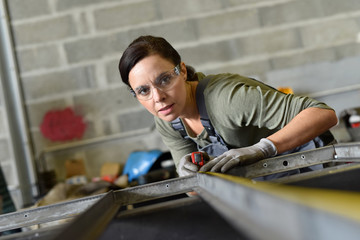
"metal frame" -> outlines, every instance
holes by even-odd
[[[34,159],[31,139],[29,133],[28,121],[24,105],[21,82],[20,80],[11,30],[7,8],[6,0],[0,0],[0,77],[6,109],[7,121],[8,121],[12,151],[16,162],[17,177],[19,181],[19,187],[21,191],[22,201],[21,205],[30,205],[33,201],[33,196],[37,196],[36,177],[34,165]]]
[[[332,163],[342,163],[351,161],[354,162],[360,161],[360,143],[353,142],[355,143],[346,143],[336,144],[324,147],[306,151],[291,154],[262,160],[250,165],[237,168],[229,172],[229,173],[233,175],[240,176],[248,178],[254,178],[268,175],[281,172],[292,170],[315,165],[321,164]]]
[[[197,173],[193,176],[173,179],[111,192],[104,194],[39,208],[17,212],[0,216],[0,231],[12,229],[76,216],[70,223],[48,228],[6,236],[0,239],[28,239],[31,235],[32,239],[98,239],[115,216],[119,217],[130,214],[141,214],[150,209],[154,211],[178,204],[190,204],[197,201],[205,201],[235,228],[239,233],[245,234],[251,239],[335,239],[343,238],[350,239],[357,239],[360,233],[360,218],[359,211],[360,193],[319,189],[312,189],[281,185],[277,183],[261,182],[229,175]],[[320,163],[335,161],[347,161],[351,160],[354,164],[346,164],[341,166],[342,170],[360,168],[359,144],[341,144],[279,158],[277,159],[290,162],[287,166],[282,165],[281,170],[288,170],[296,166],[309,166]],[[194,192],[198,193],[194,197],[147,206],[132,210],[118,210],[122,207],[133,204],[183,193]],[[273,168],[277,171],[272,159],[262,161],[261,167],[254,176],[264,175],[263,169]],[[246,175],[253,166],[248,166]],[[330,171],[339,167],[327,168]],[[340,198],[341,202],[333,201]],[[265,168],[264,163],[269,163]],[[293,164],[292,160],[298,162]]]

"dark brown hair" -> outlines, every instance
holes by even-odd
[[[149,36],[141,36],[134,40],[127,48],[120,59],[118,68],[119,68],[120,73],[122,81],[127,85],[130,86],[128,77],[131,70],[137,63],[146,57],[157,54],[171,62],[175,65],[179,64],[181,62],[181,58],[179,54],[172,46],[168,41],[161,37],[156,37],[148,35]],[[195,71],[192,67],[186,65],[188,74],[188,80],[193,80]]]

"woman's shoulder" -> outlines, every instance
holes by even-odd
[[[199,81],[200,81],[206,78],[211,80],[212,81],[230,80],[232,81],[234,80],[238,80],[236,81],[243,80],[245,81],[250,78],[243,76],[239,74],[233,73],[227,73],[209,74],[207,75],[201,72],[197,72],[196,74]]]
[[[243,76],[237,74],[225,73],[221,73],[223,74],[200,75],[199,82],[203,81],[208,80],[206,86],[203,91],[204,95],[204,102],[206,106],[208,114],[212,121],[219,117],[219,115],[226,114],[233,108],[232,101],[236,99],[237,102],[242,102],[245,95],[240,94],[241,90],[247,83],[247,78]],[[233,93],[238,92],[235,94]]]
[[[238,74],[226,73],[222,73],[220,74],[213,74],[209,75],[199,74],[198,77],[199,81],[208,80],[208,82],[206,86],[204,91],[204,95],[208,97],[214,96],[215,97],[219,97],[224,94],[226,95],[229,91],[233,91],[236,87],[237,89],[240,87],[248,85],[253,85],[252,80],[246,77],[242,76]]]
[[[208,88],[227,87],[231,87],[235,85],[239,86],[240,85],[256,85],[257,81],[251,78],[242,75],[231,73],[226,73],[214,74],[206,75],[202,73],[197,73],[197,74],[199,81],[201,81],[207,79],[209,80],[208,87]]]
[[[219,96],[223,94],[227,94],[231,92],[233,94],[236,92],[240,93],[244,91],[248,93],[252,90],[258,91],[255,89],[269,91],[277,91],[276,89],[268,85],[263,82],[250,77],[249,77],[234,73],[223,73],[217,74],[205,75],[201,73],[198,78],[200,82],[201,81],[206,79],[210,80],[209,81],[205,90],[204,94],[208,95],[212,95]]]

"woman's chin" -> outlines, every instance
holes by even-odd
[[[170,122],[178,118],[179,117],[172,114],[170,115],[165,115],[167,116],[162,115],[158,115],[159,118],[165,121]]]

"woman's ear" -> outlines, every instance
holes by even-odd
[[[186,81],[187,79],[186,80],[187,76],[187,73],[186,64],[183,62],[181,62],[180,65],[181,72],[179,73],[182,74],[185,78]]]

